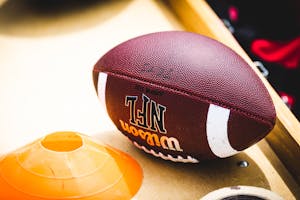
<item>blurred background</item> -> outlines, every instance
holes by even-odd
[[[46,134],[59,130],[76,131],[101,138],[101,132],[110,136],[108,142],[118,147],[122,146],[124,140],[119,140],[115,127],[100,104],[95,91],[91,73],[94,64],[107,50],[128,39],[151,32],[171,30],[185,30],[165,0],[0,0],[0,138],[0,155],[22,146]],[[261,67],[268,80],[299,119],[299,54],[299,0],[273,1],[251,1],[207,0],[207,1],[253,60],[260,61],[265,68]],[[252,184],[269,188],[284,196],[291,196],[289,188],[296,188],[293,184],[285,186],[285,183],[293,183],[290,174],[280,168],[284,172],[281,179],[272,165],[278,167],[278,158],[274,159],[269,146],[255,146],[242,156],[227,160],[222,164],[216,163],[200,169],[201,173],[188,167],[185,172],[180,168],[177,173],[183,174],[187,171],[191,172],[190,176],[192,181],[198,182],[199,178],[195,173],[199,174],[205,183],[205,187],[192,183],[182,187],[172,187],[173,184],[166,184],[179,194],[186,194],[181,192],[194,188],[195,193],[205,193],[218,187],[235,184]],[[149,173],[149,180],[153,180],[155,174],[158,181],[181,180],[168,175],[170,179],[162,180],[160,174]],[[250,161],[250,167],[241,168],[236,165],[236,159]],[[237,182],[238,177],[245,177],[245,174],[255,174],[243,182]],[[207,176],[208,171],[224,178],[213,179]],[[166,189],[159,184],[155,184],[156,191]],[[171,171],[165,167],[167,174],[174,174],[175,166]],[[296,168],[298,163],[292,161],[291,165]],[[153,165],[144,165],[151,169]],[[219,167],[224,166],[221,173]],[[228,178],[228,171],[230,176],[236,178]],[[190,198],[192,193],[186,193]],[[273,160],[268,161],[267,156]],[[163,167],[159,161],[159,167]]]
[[[258,65],[263,66],[259,69],[264,72],[266,77],[271,84],[298,119],[300,119],[300,0],[270,1],[250,0],[252,1],[228,0],[217,1],[213,0],[206,0],[216,13],[223,21],[228,28],[253,61],[259,61]]]
[[[220,1],[210,0],[206,0],[209,4],[224,23],[251,58],[255,61],[259,61],[258,64],[268,80],[281,97],[298,119],[300,119],[300,92],[299,88],[300,68],[300,0],[272,1],[265,1],[253,0],[249,1],[231,0],[224,0]],[[11,48],[12,43],[7,41],[14,38],[21,38],[34,39],[32,43],[32,48],[37,38],[57,37],[56,38],[67,36],[62,41],[67,41],[78,33],[88,33],[89,30],[97,29],[101,25],[105,27],[105,31],[110,32],[110,28],[105,26],[109,20],[110,21],[117,16],[121,16],[122,11],[131,6],[131,1],[83,0],[0,0],[0,40],[2,35],[1,45],[3,50],[7,47]],[[155,15],[152,15],[153,19],[149,18],[143,27],[147,24],[147,32],[153,32],[159,30],[161,21],[155,19]],[[130,26],[137,26],[125,20],[126,16],[117,24],[112,24],[115,26],[120,26],[120,31],[129,33],[128,37],[136,36],[131,34],[130,30]],[[94,42],[95,38],[90,38],[83,39],[85,46],[97,45],[97,49],[103,48]],[[2,51],[0,46],[1,59],[12,60],[7,56],[12,56],[6,51]],[[127,38],[117,37],[118,33],[111,31],[111,36],[116,38],[115,44]],[[15,47],[22,50],[21,46],[26,39],[21,41]]]

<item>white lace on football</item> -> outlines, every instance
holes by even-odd
[[[169,160],[174,162],[191,163],[199,163],[199,160],[196,159],[190,156],[187,156],[187,158],[183,158],[183,157],[178,155],[177,157],[173,157],[172,155],[165,155],[162,153],[161,152],[157,153],[154,150],[150,149],[150,150],[148,149],[144,146],[140,145],[136,142],[133,142],[134,145],[138,148],[146,152],[147,153],[154,155],[156,157],[157,157],[161,158],[165,160]]]

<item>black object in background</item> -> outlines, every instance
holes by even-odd
[[[257,39],[264,39],[279,42],[286,42],[294,39],[300,36],[300,1],[296,0],[278,1],[271,1],[250,0],[246,1],[234,0],[222,0],[224,1],[207,0],[208,3],[216,13],[225,23],[230,29],[233,35],[251,58],[255,61],[257,60],[262,62],[269,72],[268,80],[299,120],[300,118],[300,66],[293,68],[288,68],[280,64],[273,62],[269,62],[254,54],[251,50],[251,43]],[[299,47],[295,53],[295,54],[300,57]]]

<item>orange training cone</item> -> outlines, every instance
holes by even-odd
[[[128,155],[114,148],[97,143],[87,136],[72,132],[56,132],[23,147],[3,157],[0,161],[0,200],[62,200],[66,199],[71,200],[87,200],[116,199],[121,200],[131,199],[139,189],[141,185],[143,177],[142,169],[136,161]]]

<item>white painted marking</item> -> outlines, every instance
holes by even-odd
[[[228,137],[228,132],[227,132],[229,116],[230,114],[230,110],[216,105],[210,104],[208,111],[207,118],[206,129],[207,127],[207,138],[209,146],[213,153],[217,156],[221,158],[223,158],[231,156],[239,152],[233,148],[230,143]]]
[[[105,108],[105,109],[107,113],[106,102],[106,94],[105,96],[106,91],[107,75],[106,73],[100,72],[99,71],[98,80],[98,96],[101,103],[104,108]]]

